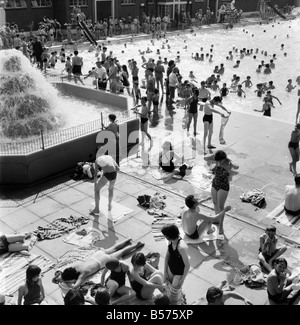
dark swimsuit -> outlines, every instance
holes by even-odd
[[[124,284],[125,286],[125,279],[126,273],[122,270],[119,272],[111,271],[110,275],[106,282],[106,284],[109,279],[114,281],[118,283],[119,287],[119,288],[123,286]]]
[[[148,121],[148,118],[145,118],[141,117],[141,123],[144,124]]]
[[[221,189],[225,191],[229,191],[229,175],[228,171],[224,168],[220,166],[215,166],[212,170],[212,171],[215,176],[212,182],[212,187],[217,191]]]
[[[185,265],[183,261],[182,257],[178,250],[178,245],[180,241],[183,238],[179,238],[175,250],[173,250],[172,243],[168,245],[169,259],[168,264],[169,268],[173,275],[183,275],[184,271]]]
[[[185,232],[186,236],[187,236],[191,239],[198,239],[199,238],[198,227],[196,226],[195,232],[193,234],[189,235],[186,233]]]
[[[266,116],[271,117],[271,109],[269,108],[266,110],[265,110],[263,115]]]
[[[299,148],[299,142],[294,142],[290,141],[288,145],[289,149],[290,148],[296,149]]]
[[[137,297],[142,300],[148,300],[144,298],[141,295],[141,293],[143,286],[142,284],[135,280],[131,280],[130,283],[132,288],[135,292]],[[144,270],[143,274],[139,276],[145,280],[147,280],[146,275],[146,270]]]
[[[104,173],[103,176],[104,176],[110,181],[111,181],[115,180],[117,176],[117,172],[111,172],[109,173]]]
[[[198,98],[195,99],[194,97],[190,104],[188,111],[189,114],[195,114],[197,113],[198,99]]]
[[[210,115],[205,114],[203,117],[203,124],[205,122],[209,122],[210,125],[213,121],[213,115],[212,114]]]

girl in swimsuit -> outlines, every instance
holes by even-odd
[[[189,133],[190,123],[191,125],[192,120],[194,120],[194,135],[195,137],[197,133],[196,130],[197,125],[198,109],[198,103],[199,99],[198,98],[199,94],[199,90],[197,89],[195,89],[192,96],[186,100],[186,105],[188,112],[188,118],[187,129],[187,133]]]
[[[181,288],[188,273],[190,268],[190,264],[189,260],[187,244],[181,239],[178,227],[174,224],[170,224],[162,227],[161,232],[169,242],[168,249],[165,259],[165,263],[164,276],[167,281],[172,284],[172,288]]]
[[[140,115],[140,127],[142,134],[142,145],[144,145],[144,139],[145,135],[147,136],[151,143],[151,137],[149,133],[148,132],[148,124],[149,114],[150,112],[149,107],[146,106],[147,101],[147,97],[143,96],[141,99],[141,106],[142,104],[141,112],[136,111],[136,110],[134,111],[135,113]],[[151,148],[151,144],[150,145]]]
[[[111,258],[105,265],[105,268],[102,273],[101,278],[101,285],[103,288],[104,283],[109,292],[112,298],[116,292],[117,293],[122,296],[114,300],[111,304],[116,306],[118,303],[127,301],[135,296],[135,292],[129,287],[125,285],[126,277],[129,271],[129,266],[123,262],[115,258]],[[105,280],[105,276],[108,271],[110,271],[109,277]]]
[[[163,273],[157,270],[148,263],[145,256],[142,252],[138,252],[133,255],[131,259],[132,267],[129,274],[129,278],[132,289],[136,292],[136,295],[139,299],[144,300],[151,298],[155,289],[158,289],[163,292],[166,287],[163,280]]]
[[[295,176],[297,175],[296,166],[296,165],[299,160],[299,151],[300,131],[300,123],[297,123],[294,130],[292,131],[291,136],[290,143],[289,141],[288,147],[292,158],[292,162],[289,163],[290,169],[290,170],[294,175]]]
[[[224,209],[227,197],[228,197],[230,186],[230,174],[232,169],[236,169],[240,168],[232,160],[228,158],[226,153],[222,150],[219,150],[214,154],[204,157],[205,160],[208,161],[212,159],[216,164],[212,171],[214,177],[212,183],[211,193],[215,211],[216,214],[220,213]]]

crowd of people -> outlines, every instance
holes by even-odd
[[[225,63],[215,66],[213,73],[205,77],[198,86],[192,70],[187,80],[182,76],[176,63],[180,61],[180,55],[172,59],[145,60],[139,68],[136,60],[132,59],[121,63],[105,45],[91,45],[90,51],[94,51],[97,59],[95,66],[82,78],[84,61],[75,45],[73,53],[68,53],[63,46],[59,54],[44,46],[46,40],[54,41],[62,36],[60,24],[55,20],[44,18],[37,33],[27,42],[23,31],[19,32],[16,24],[6,24],[4,47],[20,50],[32,63],[45,72],[50,68],[55,68],[58,59],[64,66],[66,80],[84,84],[84,80],[90,77],[94,79],[94,85],[98,90],[122,93],[127,89],[128,95],[132,96],[136,105],[134,110],[140,119],[143,146],[147,136],[152,147],[152,138],[148,129],[152,117],[158,114],[159,99],[165,94],[166,107],[173,112],[176,108],[172,106],[182,102],[186,115],[186,129],[188,134],[193,121],[193,136],[197,136],[197,120],[199,111],[203,111],[203,150],[204,160],[213,165],[212,172],[213,177],[211,191],[215,214],[211,217],[200,212],[200,202],[192,195],[187,195],[185,199],[186,208],[181,217],[183,230],[188,238],[197,239],[205,232],[209,234],[215,231],[212,224],[218,224],[219,239],[224,239],[224,218],[231,207],[226,205],[232,173],[240,167],[221,149],[210,155],[207,150],[216,149],[212,142],[214,112],[223,118],[220,133],[220,143],[224,145],[223,131],[230,112],[222,103],[223,98],[233,93],[242,98],[246,95],[242,87],[250,89],[253,85],[249,75],[243,81],[237,73],[232,78],[230,87],[224,82],[222,88],[218,86],[225,69]],[[134,296],[142,300],[150,299],[157,288],[161,293],[156,304],[172,304],[174,297],[181,291],[190,268],[187,244],[182,240],[178,227],[174,224],[162,226],[161,231],[168,243],[163,271],[158,270],[149,263],[142,252],[136,252],[144,243],[131,244],[131,238],[104,250],[87,260],[56,275],[56,280],[62,290],[65,304],[116,304],[128,301]],[[267,272],[267,290],[269,299],[277,303],[293,302],[287,298],[293,290],[292,282],[298,274],[287,274],[287,261],[282,256],[288,247],[277,247],[276,227],[269,226],[259,240],[259,248],[258,259]],[[99,215],[100,191],[108,183],[108,212],[112,209],[114,189],[120,167],[118,158],[103,154],[100,147],[95,161],[94,188],[95,208],[89,212],[94,216]],[[299,117],[300,103],[299,99],[295,126],[288,146],[292,159],[290,166],[295,182],[295,186],[287,186],[284,209],[288,213],[297,216],[300,212],[300,183],[296,165],[299,159],[300,123]],[[164,30],[169,22],[145,15],[142,26],[134,19],[107,21],[107,29],[103,29],[104,22],[96,22],[95,37],[99,39],[122,31],[126,23],[133,27],[132,34],[138,33],[140,28],[147,33]],[[19,288],[18,304],[41,304],[45,299],[44,288],[40,277],[41,269],[32,264],[26,271],[26,283]],[[244,57],[251,56],[255,59],[261,53],[266,59],[261,61],[256,71],[257,74],[270,75],[275,67],[276,54],[267,62],[268,54],[258,50],[232,47],[224,62],[233,62],[233,55],[240,55],[234,66],[237,71]],[[252,304],[248,299],[234,292],[226,281],[208,289],[206,297],[208,304],[223,304],[229,298],[241,299],[246,304]],[[159,157],[159,168],[174,171],[178,166],[179,174],[183,177],[182,158],[175,154],[172,142],[165,142]],[[264,94],[262,111],[265,116],[270,116],[274,98],[281,104],[279,99],[270,93],[275,87],[272,81],[257,84],[255,92],[259,98]],[[0,253],[27,250],[26,235],[15,236],[3,235],[0,239]],[[84,292],[81,288],[88,277],[99,271],[103,268],[100,288],[95,293]],[[103,129],[113,132],[116,146],[119,140],[118,126],[115,115],[111,113],[109,126],[103,125]],[[211,62],[213,50],[213,44],[209,53],[204,54],[202,49],[192,57],[196,60]],[[176,14],[176,21],[189,22],[189,16]],[[120,258],[129,253],[133,253],[129,266]],[[290,78],[286,87],[286,92],[292,92],[295,87]],[[227,8],[221,8],[219,14],[220,22],[224,21]],[[195,24],[201,24],[203,17],[202,13],[198,11]],[[86,20],[88,27],[89,23],[78,7],[74,14]],[[171,48],[166,38],[161,47]],[[140,68],[145,70],[145,77],[140,80]],[[211,13],[207,10],[205,21],[209,23]],[[144,97],[140,88],[145,89]],[[300,86],[300,77],[296,81]],[[173,162],[177,159],[179,165]],[[130,286],[125,283],[128,279]],[[116,293],[118,298],[114,299]]]

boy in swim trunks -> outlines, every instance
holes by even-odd
[[[208,227],[207,234],[211,233],[214,231],[211,225],[214,221],[215,222],[219,223],[219,235],[223,235],[224,231],[223,227],[223,223],[225,215],[225,213],[231,209],[231,206],[226,206],[225,209],[218,214],[214,216],[207,216],[199,212],[199,204],[200,204],[194,196],[195,195],[188,195],[185,199],[185,203],[188,209],[183,212],[181,216],[182,222],[182,226],[183,230],[188,237],[192,239],[198,239],[205,230]],[[200,221],[200,224],[197,223]]]
[[[92,210],[90,210],[90,214],[95,215],[99,215],[100,195],[100,191],[109,181],[109,188],[108,207],[108,211],[111,211],[112,207],[111,205],[112,203],[114,186],[116,181],[117,175],[118,170],[119,172],[119,166],[115,160],[109,155],[102,155],[103,150],[100,148],[97,153],[97,157],[95,163],[95,175],[94,179],[95,201],[95,208]],[[97,176],[98,170],[102,170],[102,175],[98,180]]]

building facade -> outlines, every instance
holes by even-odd
[[[143,13],[152,16],[162,16],[169,14],[170,18],[174,20],[175,12],[183,10],[190,12],[191,17],[194,17],[196,11],[201,8],[204,14],[208,6],[213,13],[222,5],[232,1],[230,0],[0,0],[0,6],[4,7],[6,15],[6,21],[12,23],[17,23],[20,29],[29,30],[28,24],[32,21],[36,24],[45,16],[49,18],[55,18],[63,24],[69,22],[71,18],[71,14],[75,5],[79,5],[86,16],[94,22],[111,16],[116,18],[123,17],[126,19],[129,15],[132,17],[138,16],[141,21]],[[235,0],[235,4],[236,8],[241,9],[245,12],[253,12],[258,10],[258,4],[259,0]],[[281,8],[286,5],[298,5],[298,0],[272,0]]]

